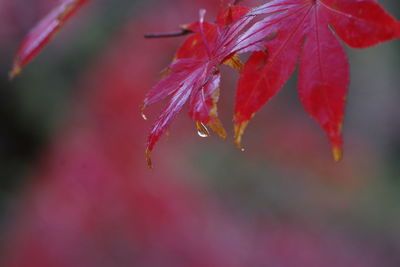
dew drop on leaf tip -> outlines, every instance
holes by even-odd
[[[202,122],[197,121],[196,124],[197,128],[197,132],[200,137],[205,138],[210,136],[209,130],[207,128]]]

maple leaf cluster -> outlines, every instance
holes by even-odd
[[[147,156],[150,166],[149,154],[159,138],[167,129],[171,121],[182,108],[185,103],[189,101],[189,113],[201,133],[209,135],[204,125],[208,125],[222,137],[226,135],[217,117],[216,106],[218,99],[219,78],[218,65],[227,63],[240,71],[234,114],[234,141],[240,149],[242,136],[249,122],[254,116],[285,84],[299,63],[298,92],[304,109],[325,131],[331,143],[335,160],[340,160],[342,152],[342,128],[347,89],[349,82],[349,66],[345,52],[339,40],[354,48],[364,48],[400,37],[400,23],[373,0],[354,1],[350,0],[274,0],[251,10],[242,16],[238,16],[245,8],[237,6],[231,6],[221,13],[215,24],[205,23],[202,11],[199,22],[187,27],[195,33],[185,41],[178,51],[175,59],[168,68],[168,73],[148,94],[145,100],[145,107],[170,95],[170,101],[153,127],[148,138]],[[254,52],[242,68],[237,55],[246,52]]]
[[[170,17],[171,11],[189,17],[193,6],[213,7],[215,0],[169,0],[155,5],[151,2],[119,30],[97,59],[86,67],[77,85],[74,102],[62,124],[27,175],[28,180],[8,205],[13,214],[5,217],[7,223],[0,230],[3,234],[0,266],[13,267],[46,267],[61,266],[108,267],[119,266],[184,267],[311,266],[356,266],[360,267],[393,266],[398,262],[398,246],[393,246],[397,231],[385,228],[387,221],[372,228],[367,222],[376,209],[364,213],[358,205],[362,177],[373,170],[374,153],[366,153],[356,147],[350,153],[357,153],[357,161],[345,162],[338,169],[321,155],[319,134],[307,125],[300,131],[295,131],[304,120],[300,119],[289,110],[281,109],[281,113],[268,116],[273,128],[259,127],[261,132],[258,149],[268,160],[243,159],[239,165],[235,155],[226,155],[224,151],[208,154],[211,148],[193,153],[193,138],[184,138],[187,133],[176,132],[180,144],[169,142],[162,151],[155,170],[149,172],[143,162],[142,148],[148,122],[133,114],[132,107],[140,107],[145,91],[154,83],[154,75],[163,63],[164,57],[175,45],[175,40],[146,41],[138,32],[147,32],[159,27],[159,21],[167,20],[162,26],[165,31],[183,21],[182,17]],[[375,207],[387,204],[387,197],[379,199],[370,196],[368,203]],[[28,78],[20,89],[29,89],[32,79]],[[347,220],[350,213],[359,216]],[[204,151],[209,156],[205,159],[201,156]],[[329,180],[329,189],[322,187]],[[221,172],[225,166],[231,169]],[[57,75],[59,70],[50,70]],[[374,234],[379,230],[383,235]]]
[[[365,48],[400,37],[400,22],[388,13],[374,0],[273,0],[253,9],[233,5],[221,10],[214,24],[205,20],[205,10],[201,10],[198,21],[183,28],[183,33],[192,33],[180,47],[172,63],[166,68],[164,77],[149,91],[144,101],[143,108],[169,97],[169,102],[153,126],[148,139],[146,152],[148,165],[151,166],[150,154],[158,140],[167,130],[172,121],[188,102],[190,117],[195,121],[200,134],[205,137],[209,135],[208,126],[224,139],[227,134],[218,118],[217,108],[220,80],[219,66],[225,64],[233,67],[240,72],[234,114],[234,142],[241,148],[242,136],[249,122],[254,116],[285,84],[299,64],[298,89],[300,99],[306,112],[317,121],[326,133],[332,146],[335,160],[341,159],[342,143],[342,128],[347,89],[349,82],[349,66],[341,41],[354,48]],[[73,14],[89,0],[64,0],[30,32],[17,53],[11,76],[18,74],[25,65],[31,61]],[[246,63],[242,64],[238,56],[244,53],[252,53]]]

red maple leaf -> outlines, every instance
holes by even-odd
[[[240,69],[240,64],[235,54],[245,51],[259,49],[258,44],[242,45],[236,39],[241,31],[252,21],[252,16],[244,16],[250,9],[232,6],[220,14],[216,23],[209,23],[204,21],[205,10],[200,10],[200,21],[190,25],[184,29],[195,33],[185,41],[177,53],[175,59],[168,67],[166,71],[167,75],[157,84],[150,91],[145,98],[143,108],[170,96],[171,98],[161,115],[155,123],[149,135],[146,152],[148,164],[151,167],[150,153],[156,143],[185,104],[189,101],[189,114],[196,124],[201,135],[208,136],[209,133],[205,125],[209,125],[221,138],[226,138],[226,133],[217,116],[216,104],[218,100],[220,77],[218,66],[224,63]]]
[[[246,39],[253,39],[259,36],[275,36],[266,44],[266,52],[258,52],[253,54],[246,64],[239,80],[235,110],[235,141],[240,147],[241,137],[248,123],[257,111],[265,104],[282,88],[293,72],[300,58],[298,89],[301,101],[305,109],[323,128],[326,132],[332,145],[335,159],[339,160],[341,156],[342,135],[341,133],[346,95],[349,79],[349,67],[345,52],[337,37],[353,48],[364,48],[399,37],[399,22],[391,16],[373,0],[275,0],[267,3],[253,10],[249,15],[268,15],[262,20],[254,24],[241,38]]]
[[[238,62],[233,56],[239,53],[254,52],[245,65],[238,84],[234,119],[235,123],[235,142],[241,149],[241,138],[248,123],[259,109],[265,104],[282,88],[293,72],[300,58],[298,89],[301,101],[305,109],[325,130],[332,145],[335,161],[341,158],[342,135],[341,131],[342,127],[346,94],[349,81],[349,67],[345,52],[337,37],[352,47],[363,48],[400,37],[400,23],[373,0],[274,0],[254,9],[242,17],[235,18],[234,23],[226,23],[224,17],[218,19],[216,24],[206,24],[202,22],[195,24],[198,29],[188,28],[197,33],[185,42],[179,50],[175,61],[168,68],[169,74],[152,89],[146,98],[145,105],[151,104],[171,95],[171,100],[150,133],[147,149],[147,157],[161,135],[189,99],[190,115],[197,123],[200,132],[209,135],[203,124],[208,124],[225,138],[225,133],[216,117],[216,103],[218,99],[214,94],[218,89],[220,76],[217,67],[228,59]],[[255,16],[261,19],[249,26]]]
[[[24,66],[25,66],[36,56],[58,31],[83,5],[90,0],[64,0],[57,6],[33,28],[28,34],[18,50],[14,60],[13,67],[10,73],[10,77],[12,78],[19,74]]]
[[[150,153],[156,143],[185,104],[189,101],[189,114],[196,123],[200,133],[206,136],[210,134],[204,125],[208,125],[222,137],[226,138],[226,133],[217,116],[217,107],[220,78],[218,65],[227,64],[240,70],[242,66],[236,55],[247,52],[254,52],[245,65],[239,80],[234,117],[235,125],[235,142],[241,148],[241,138],[248,123],[257,111],[279,91],[290,77],[300,59],[298,90],[302,104],[306,110],[325,130],[332,145],[335,159],[340,159],[341,155],[342,135],[341,131],[343,120],[345,101],[349,78],[349,69],[345,52],[340,44],[339,38],[352,47],[363,48],[400,37],[400,23],[373,0],[274,0],[252,10],[243,7],[231,6],[220,13],[215,23],[204,22],[205,11],[200,11],[200,21],[185,27],[184,31],[194,33],[183,44],[177,53],[174,62],[169,65],[162,80],[145,97],[143,108],[170,96],[170,100],[149,134],[146,152],[149,166],[151,165]],[[18,51],[15,59],[11,77],[19,73],[23,67],[33,59],[65,23],[87,0],[64,0],[30,32]],[[258,22],[252,24],[254,16],[260,18]]]

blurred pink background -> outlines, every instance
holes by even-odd
[[[161,139],[153,154],[154,170],[147,169],[144,152],[147,132],[164,104],[148,108],[148,122],[140,117],[140,106],[146,92],[161,76],[161,70],[169,63],[182,38],[153,40],[143,39],[145,33],[175,31],[180,25],[196,21],[199,8],[207,8],[207,20],[213,20],[219,6],[219,1],[184,0],[154,1],[103,0],[90,2],[65,28],[35,61],[14,82],[7,81],[7,73],[18,44],[32,25],[56,4],[56,0],[0,0],[0,74],[1,98],[0,117],[1,194],[0,201],[0,266],[237,266],[317,266],[400,266],[400,121],[398,109],[400,89],[400,44],[398,40],[366,50],[348,50],[352,74],[344,129],[345,153],[343,162],[334,164],[325,134],[302,109],[295,90],[296,78],[291,79],[279,95],[255,117],[244,137],[245,153],[237,150],[231,137],[225,142],[216,137],[200,138],[192,121],[183,112],[172,125],[170,135]],[[231,134],[234,95],[238,74],[224,66],[219,113],[226,128]],[[390,12],[400,19],[398,0],[379,1]]]

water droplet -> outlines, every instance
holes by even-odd
[[[207,134],[202,132],[203,131],[198,130],[198,135],[203,138],[205,138],[209,136]]]
[[[210,134],[208,130],[205,125],[201,122],[197,121],[196,124],[198,131],[198,135],[201,137],[206,138],[204,137],[209,137],[210,135]]]
[[[143,113],[141,113],[142,118],[145,120],[147,120],[147,118],[145,114]]]

